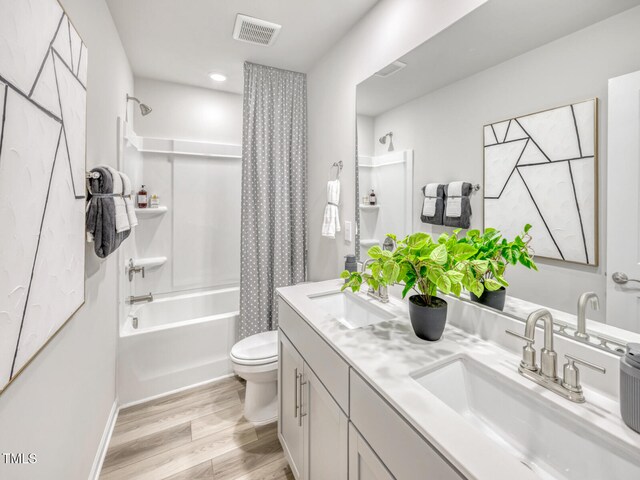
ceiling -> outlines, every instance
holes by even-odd
[[[135,75],[139,76],[239,93],[243,91],[243,64],[244,60],[305,73],[379,0],[107,0],[109,7]],[[266,47],[235,41],[232,36],[235,19],[238,12],[282,25],[282,29],[273,46]],[[213,72],[223,73],[229,79],[222,83],[213,82],[208,75]]]
[[[640,0],[535,0],[490,0],[444,31],[399,59],[407,64],[405,68],[385,78],[373,76],[357,86],[357,110],[360,115],[376,116],[400,105],[555,40],[640,4]]]

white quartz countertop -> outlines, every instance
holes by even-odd
[[[515,456],[505,452],[451,408],[419,384],[411,375],[449,362],[458,357],[468,356],[517,383],[523,388],[554,404],[553,408],[566,410],[567,414],[579,416],[582,421],[593,422],[605,431],[612,432],[610,440],[621,448],[638,454],[640,446],[639,436],[622,425],[618,414],[616,418],[617,402],[593,392],[587,392],[594,401],[583,404],[574,404],[520,376],[517,372],[519,356],[452,325],[451,313],[443,336],[438,342],[426,342],[416,337],[410,324],[406,303],[394,298],[386,305],[371,299],[379,307],[393,314],[394,318],[364,328],[348,329],[329,314],[319,309],[309,297],[340,290],[343,280],[330,280],[325,282],[308,283],[278,289],[279,295],[322,337],[384,398],[430,443],[467,478],[487,480],[524,480],[539,478]]]

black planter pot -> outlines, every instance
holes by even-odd
[[[425,296],[421,295],[414,295],[409,298],[409,311],[411,323],[416,336],[424,340],[431,341],[435,341],[440,339],[445,328],[447,316],[447,302],[437,297],[431,297],[431,306],[426,306]]]
[[[471,300],[477,303],[502,311],[504,307],[506,299],[506,291],[505,287],[501,287],[498,291],[489,291],[485,289],[482,295],[479,297],[470,292],[470,296]]]

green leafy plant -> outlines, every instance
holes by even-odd
[[[346,280],[342,289],[350,288],[357,292],[364,282],[375,289],[382,285],[403,284],[404,288],[402,293],[403,299],[412,288],[419,296],[421,303],[427,306],[431,306],[438,289],[444,293],[459,296],[469,277],[464,273],[471,269],[485,272],[488,261],[473,259],[477,252],[476,247],[467,242],[460,242],[457,236],[460,230],[455,230],[452,235],[442,233],[436,241],[428,234],[421,232],[412,234],[397,242],[396,249],[392,252],[386,251],[377,246],[369,248],[368,255],[375,261],[371,264],[370,272],[352,272],[344,271],[341,276]],[[392,239],[397,240],[395,235],[389,235]]]
[[[522,233],[510,241],[504,238],[498,229],[488,228],[482,233],[478,230],[471,230],[459,241],[474,248],[476,252],[472,258],[475,262],[473,268],[467,268],[465,272],[465,287],[479,298],[485,290],[490,291],[496,291],[503,287],[510,286],[503,276],[508,265],[515,265],[519,263],[529,269],[537,270],[529,244],[532,238],[529,234],[532,225],[526,224]]]

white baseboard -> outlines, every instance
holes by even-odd
[[[138,400],[133,401],[119,406],[120,409],[122,409],[130,407],[144,403],[161,398],[177,393],[195,388],[219,381],[228,378],[235,376],[235,372],[218,377],[201,382],[182,387]]]
[[[99,445],[89,477],[89,480],[98,480],[106,454],[110,441],[116,422],[119,411],[118,400],[117,396],[113,404]]]

